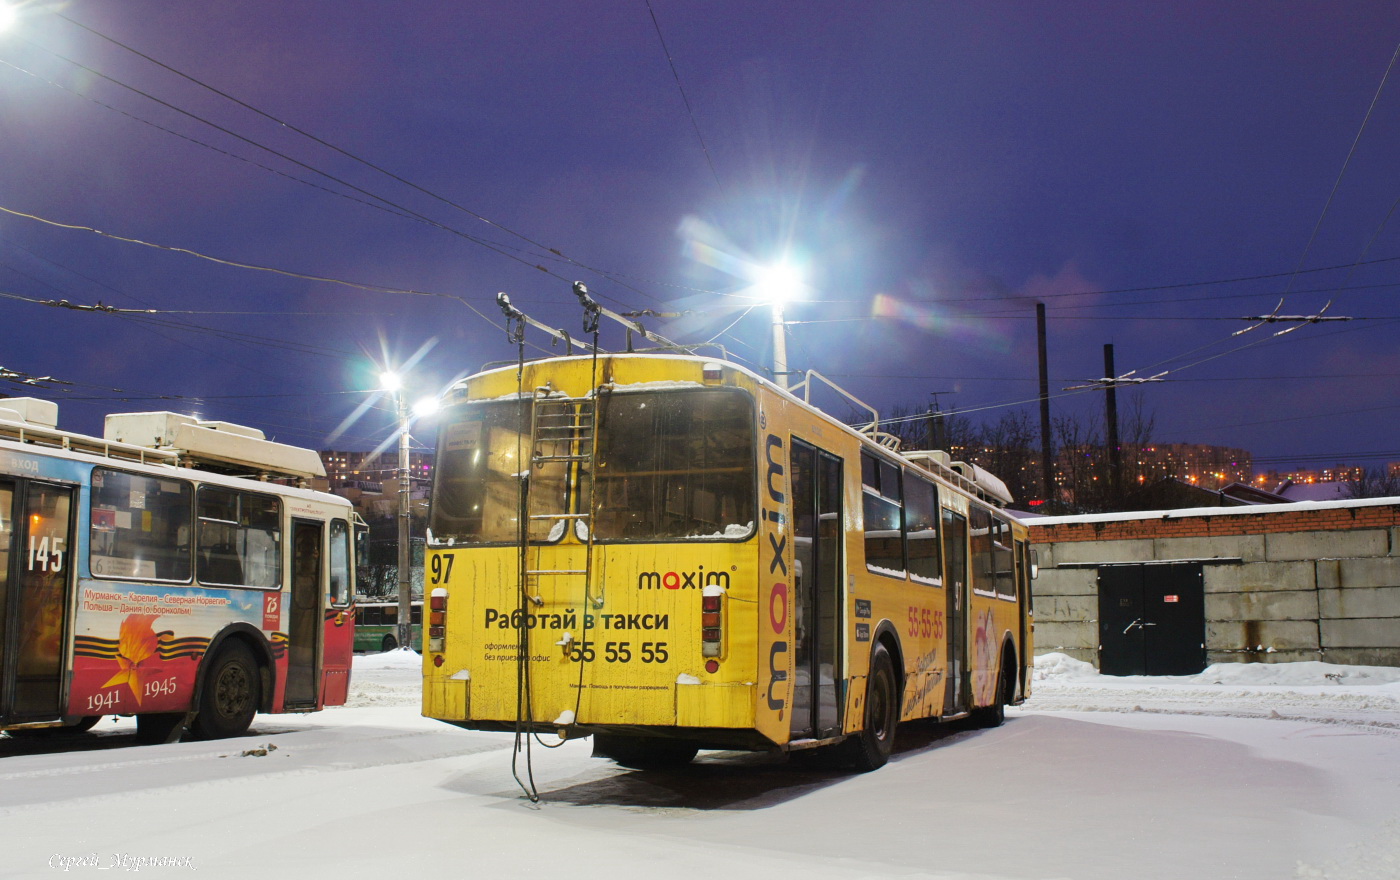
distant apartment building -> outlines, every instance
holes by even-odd
[[[1124,483],[1146,485],[1171,478],[1202,488],[1215,490],[1232,483],[1250,483],[1253,476],[1253,461],[1251,452],[1239,448],[1183,443],[1156,443],[1138,447],[1123,445],[1120,449]],[[1102,446],[1061,449],[1056,462],[1056,478],[1061,486],[1081,485],[1087,480],[1106,479],[1109,462],[1108,450]]]
[[[1217,489],[1232,483],[1249,483],[1253,475],[1253,455],[1245,449],[1198,444],[1176,443],[1172,444],[1153,444],[1134,450],[1124,450],[1135,458],[1138,482],[1149,483],[1164,478],[1173,477],[1204,488]]]
[[[349,499],[367,521],[397,516],[399,504],[398,452],[394,449],[375,454],[360,451],[327,450],[319,453],[327,473],[324,484],[317,480],[316,487]],[[430,452],[411,452],[409,463],[411,498],[415,516],[425,516],[434,465],[434,454]]]
[[[1365,466],[1349,466],[1340,464],[1331,468],[1313,469],[1302,469],[1287,471],[1269,470],[1254,477],[1254,484],[1262,487],[1279,486],[1288,483],[1294,484],[1341,483],[1360,481],[1365,477]],[[1400,473],[1396,467],[1399,463],[1391,463],[1390,474]]]

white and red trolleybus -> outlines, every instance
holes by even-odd
[[[173,741],[186,729],[204,739],[245,733],[256,712],[311,711],[346,700],[353,643],[353,598],[358,519],[346,500],[302,487],[324,471],[316,452],[268,441],[255,429],[163,412],[108,415],[103,439],[58,430],[56,405],[45,400],[0,398],[0,728],[11,734],[85,730],[106,714],[135,716],[140,740]]]

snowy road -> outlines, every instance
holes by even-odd
[[[133,744],[130,721],[102,723],[81,750],[0,739],[0,877],[73,876],[112,869],[118,856],[174,860],[176,865],[143,867],[142,877],[379,877],[749,878],[753,877],[1136,880],[1140,878],[1400,878],[1400,683],[1400,670],[1374,670],[1374,678],[1337,678],[1339,667],[1292,663],[1240,678],[1245,667],[1194,680],[1100,679],[1069,661],[1044,663],[1033,702],[990,732],[904,727],[892,765],[867,776],[807,769],[752,755],[710,753],[682,772],[631,772],[590,757],[587,741],[534,751],[534,774],[544,800],[538,808],[523,800],[511,776],[510,737],[460,731],[417,716],[414,660],[399,654],[357,659],[352,705],[307,716],[259,716],[252,735],[237,740],[144,747]]]

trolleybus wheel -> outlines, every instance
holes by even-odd
[[[850,763],[859,772],[875,771],[886,763],[892,751],[898,719],[900,701],[897,692],[897,683],[891,658],[883,644],[877,644],[872,652],[866,689],[864,729],[848,741]]]
[[[976,726],[983,728],[993,728],[1001,726],[1005,719],[1005,705],[1012,701],[1007,692],[1007,686],[1010,680],[1006,674],[1005,663],[999,670],[996,687],[994,703],[990,706],[984,707],[974,710],[972,718]]]
[[[659,769],[686,765],[691,762],[699,750],[695,745],[679,740],[611,734],[594,734],[594,755],[609,758],[622,766],[634,769]]]
[[[392,635],[385,635],[382,642],[381,649],[384,652],[394,651],[398,646],[396,638]]]
[[[234,641],[222,649],[207,672],[200,695],[198,711],[191,729],[199,739],[216,739],[240,735],[247,731],[260,703],[260,678],[257,666],[248,648]]]

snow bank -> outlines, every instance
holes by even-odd
[[[353,669],[356,674],[365,670],[388,669],[408,669],[421,670],[422,664],[422,657],[418,652],[403,648],[381,653],[360,655],[355,656],[353,663]]]
[[[1281,663],[1214,663],[1198,674],[1177,676],[1103,676],[1092,664],[1074,659],[1063,653],[1053,652],[1035,657],[1035,682],[1096,682],[1107,685],[1218,685],[1275,687],[1346,686],[1377,687],[1400,694],[1400,668],[1346,665],[1312,661]]]
[[[1037,656],[1034,661],[1034,681],[1056,680],[1061,681],[1087,681],[1100,677],[1100,673],[1092,664],[1072,658],[1063,653],[1055,652]]]

